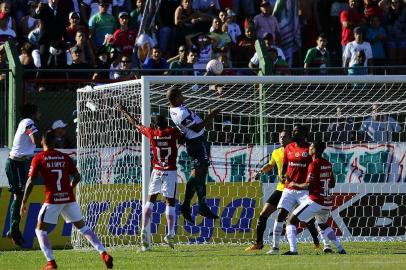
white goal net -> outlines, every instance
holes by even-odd
[[[406,76],[244,77],[169,77],[144,77],[140,80],[111,84],[78,90],[78,166],[83,179],[79,187],[77,196],[82,208],[87,224],[97,232],[104,244],[108,246],[133,245],[138,244],[141,227],[142,200],[146,197],[146,186],[149,180],[150,166],[150,156],[149,145],[113,107],[115,103],[121,103],[147,126],[152,115],[162,114],[168,117],[169,106],[166,97],[166,90],[172,86],[181,87],[188,107],[203,118],[211,108],[220,108],[221,112],[207,133],[211,148],[211,166],[209,170],[207,202],[212,211],[219,215],[221,219],[214,221],[197,215],[197,203],[192,208],[192,215],[197,217],[194,225],[186,222],[180,214],[177,206],[176,240],[183,243],[224,242],[248,242],[254,240],[257,219],[264,202],[275,187],[275,171],[263,176],[259,183],[252,180],[255,171],[267,162],[272,152],[278,145],[278,133],[284,129],[291,129],[296,122],[309,127],[309,141],[322,140],[329,144],[324,155],[332,162],[338,185],[333,191],[335,200],[330,223],[341,237],[348,240],[382,240],[405,239],[405,229],[406,221],[404,171],[406,151],[405,140]],[[166,232],[165,203],[161,198],[154,206],[151,227],[152,239],[154,243],[162,242]],[[191,170],[191,164],[184,146],[180,146],[178,158],[178,189],[177,202],[183,202],[184,183],[188,180]],[[74,231],[72,239],[74,247],[86,247],[86,242]],[[304,240],[308,239],[308,234],[305,230],[300,236]],[[272,227],[268,226],[265,236],[266,241]],[[268,225],[274,221],[272,216]]]

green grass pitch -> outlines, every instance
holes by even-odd
[[[156,246],[151,252],[138,252],[136,248],[122,248],[108,249],[114,259],[114,269],[166,270],[172,269],[176,270],[187,269],[199,270],[214,269],[244,270],[261,269],[297,269],[304,270],[308,269],[315,270],[341,270],[354,269],[371,270],[375,269],[384,270],[406,269],[406,242],[370,243],[354,243],[344,242],[343,244],[348,254],[344,255],[334,254],[322,254],[313,250],[312,244],[299,244],[298,249],[300,256],[265,255],[270,246],[265,247],[263,251],[251,252],[244,252],[245,245],[177,245],[174,250],[166,246]],[[104,269],[104,266],[97,253],[93,250],[55,250],[54,252],[59,269]],[[45,259],[39,250],[31,251],[9,251],[0,253],[1,269],[40,269],[45,263]],[[281,250],[286,251],[289,247],[284,243]]]

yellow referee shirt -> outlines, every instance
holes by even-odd
[[[269,165],[274,166],[276,165],[277,166],[278,174],[278,181],[277,188],[275,188],[279,191],[283,191],[285,185],[281,182],[282,178],[283,161],[284,153],[284,147],[282,146],[273,151],[271,156],[271,160],[269,161]]]

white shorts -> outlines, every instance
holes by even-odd
[[[57,224],[59,215],[62,214],[64,220],[68,223],[76,222],[82,220],[83,216],[80,207],[77,202],[70,202],[72,203],[56,204],[52,204],[44,203],[41,208],[38,217],[38,221],[47,223],[52,224]]]
[[[309,194],[308,190],[293,190],[286,188],[283,191],[282,195],[277,207],[278,209],[283,208],[289,212],[293,210],[296,205],[300,205],[303,202],[307,200]]]
[[[152,172],[151,177],[151,181],[149,185],[149,190],[148,194],[151,195],[161,193],[164,197],[169,198],[176,198],[177,170],[169,171],[154,170]]]
[[[293,212],[293,216],[294,214],[299,220],[308,223],[314,216],[318,224],[326,223],[330,213],[330,207],[326,206],[323,206],[309,199],[308,200],[299,205]]]

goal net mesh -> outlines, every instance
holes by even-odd
[[[150,77],[149,83],[150,115],[163,114],[170,119],[166,90],[172,86],[179,87],[186,98],[185,104],[202,118],[206,116],[209,109],[220,108],[221,112],[206,133],[211,146],[211,166],[209,170],[207,200],[209,207],[221,217],[215,221],[199,216],[197,204],[192,206],[192,214],[196,219],[195,224],[187,223],[180,214],[178,207],[183,200],[184,186],[191,173],[191,162],[183,145],[179,146],[178,163],[178,180],[176,240],[181,243],[226,242],[243,243],[255,240],[257,219],[265,200],[275,188],[276,170],[264,175],[258,183],[252,179],[258,169],[268,162],[272,151],[279,146],[278,135],[283,128],[291,130],[296,123],[305,124],[309,129],[309,141],[322,140],[329,144],[324,156],[333,163],[334,173],[339,184],[334,190],[335,202],[330,223],[344,240],[372,240],[402,238],[405,233],[406,218],[399,213],[403,199],[403,179],[404,129],[406,93],[404,82],[369,82],[364,78],[346,82],[326,81],[300,83],[294,80],[275,83],[262,81],[246,83],[242,81],[230,83],[226,77],[222,83],[221,78],[185,81],[178,77],[173,77],[164,82]],[[138,245],[140,241],[142,202],[141,136],[113,106],[117,103],[124,105],[132,115],[141,119],[141,97],[142,85],[141,80],[78,89],[78,145],[77,162],[82,178],[77,194],[87,225],[94,229],[106,246]],[[166,232],[165,207],[164,199],[160,197],[153,209],[151,231],[153,243],[161,243]],[[72,241],[74,247],[84,247],[88,243],[74,230]],[[265,241],[270,237],[274,215],[268,221]],[[300,235],[301,240],[310,240],[309,235],[305,229]]]

